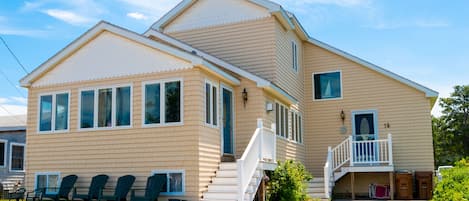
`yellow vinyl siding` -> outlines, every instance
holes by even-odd
[[[36,172],[60,172],[62,177],[71,174],[77,174],[79,178],[77,186],[88,186],[92,176],[101,173],[111,175],[108,186],[114,186],[118,176],[129,174],[135,175],[137,179],[134,188],[144,187],[147,178],[153,170],[185,170],[185,199],[197,200],[201,194],[200,187],[208,184],[208,175],[198,173],[207,171],[204,167],[198,168],[201,162],[200,158],[208,157],[202,145],[208,133],[218,133],[218,130],[204,127],[203,117],[204,77],[199,69],[152,74],[115,79],[111,79],[56,86],[50,86],[46,88],[30,88],[29,95],[27,143],[26,184],[27,189],[33,189],[35,180],[34,176]],[[132,128],[126,129],[115,129],[95,131],[77,131],[79,89],[88,87],[114,85],[112,84],[132,83],[133,91],[133,107]],[[142,128],[142,82],[168,78],[181,78],[183,83],[184,103],[184,121],[182,126],[166,126],[154,128]],[[70,90],[70,132],[57,134],[37,134],[38,93]],[[220,142],[215,140],[209,148],[219,150]],[[211,171],[218,163],[215,157],[211,156]]]
[[[273,80],[275,72],[275,67],[274,58],[276,53],[275,46],[275,32],[274,27],[275,19],[272,17],[258,20],[206,28],[180,32],[167,33],[175,38],[191,45],[196,48],[222,59],[243,69],[269,80]]]
[[[394,164],[396,169],[408,169],[420,171],[433,171],[433,155],[430,108],[430,102],[423,93],[351,61],[311,44],[305,44],[304,48],[305,88],[305,101],[306,105],[305,116],[305,140],[307,152],[307,168],[315,175],[322,175],[328,146],[335,146],[352,133],[351,122],[351,110],[363,110],[376,109],[378,113],[379,138],[386,138],[388,133],[393,134],[393,142]],[[340,69],[342,73],[343,99],[337,100],[313,101],[312,73],[317,72],[334,71]],[[340,117],[341,109],[346,113],[345,125],[347,129],[347,134],[340,134],[340,128],[342,124]],[[389,123],[391,128],[384,128],[384,123]]]

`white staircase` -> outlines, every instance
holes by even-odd
[[[324,178],[322,177],[314,177],[313,180],[309,181],[307,185],[307,190],[308,196],[309,194],[311,198],[320,199],[326,199],[327,197],[324,190]]]
[[[334,148],[328,146],[328,153],[324,167],[323,192],[326,198],[330,198],[332,193],[332,189],[337,181],[348,173],[351,172],[370,172],[389,171],[393,170],[392,134],[388,134],[388,139],[369,140],[355,141],[352,136],[350,136]]]
[[[18,174],[6,175],[0,176],[0,182],[3,186],[3,189],[6,190],[12,190],[17,183],[20,182],[22,187],[23,185],[24,187],[24,173],[20,173]]]
[[[262,120],[258,119],[258,126],[241,158],[234,162],[222,162],[217,172],[215,177],[212,178],[212,182],[208,186],[208,190],[203,193],[202,200],[207,201],[252,201],[256,194],[258,188],[264,176],[264,170],[274,170],[276,166],[276,145],[275,124],[273,124],[271,129],[263,127]]]

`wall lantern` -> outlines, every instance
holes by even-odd
[[[340,114],[340,117],[342,121],[343,126],[344,125],[345,117],[346,117],[344,111],[342,110]]]
[[[245,107],[246,107],[246,103],[248,100],[248,93],[245,87],[242,93],[242,95],[244,106]]]

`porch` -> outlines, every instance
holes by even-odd
[[[324,168],[324,192],[326,198],[331,198],[332,190],[336,182],[346,175],[350,174],[351,199],[355,199],[355,173],[389,173],[389,183],[390,187],[389,198],[394,200],[394,170],[392,144],[392,135],[388,134],[386,139],[366,140],[354,140],[352,136],[350,136],[335,147],[328,147],[328,152],[326,162]]]

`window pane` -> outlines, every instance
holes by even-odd
[[[168,192],[167,183],[168,179],[167,178],[167,174],[163,173],[159,173],[161,174],[154,174],[157,175],[162,175],[166,177],[165,182],[164,186],[163,184],[163,190],[162,188],[161,192]]]
[[[340,72],[332,72],[334,73],[315,74],[314,77],[314,84],[315,98],[318,99],[322,99],[337,98],[341,97],[341,89],[340,76]]]
[[[285,114],[284,112],[285,116],[285,124],[284,122],[285,126],[284,133],[285,137],[288,137],[288,130],[289,122],[288,117],[289,119],[288,114],[288,110],[289,109],[285,108]]]
[[[285,120],[284,115],[285,117],[284,112],[284,107],[282,106],[280,106],[281,113],[280,114],[281,119],[280,134],[281,136],[285,136],[285,131],[284,133],[285,125]]]
[[[296,132],[294,124],[295,123],[294,119],[295,121],[294,116],[295,115],[292,111],[291,114],[291,120],[292,122],[290,138],[292,140],[296,139],[294,138],[295,134],[295,130]]]
[[[4,166],[5,164],[5,144],[4,142],[0,142],[0,166]]]
[[[47,176],[45,175],[37,175],[36,182],[36,188],[38,189],[42,189],[46,187],[47,187]]]
[[[213,100],[213,125],[215,125],[216,127],[218,119],[216,118],[218,118],[217,111],[217,88],[215,87],[212,88],[213,94],[213,98],[212,96]]]
[[[40,126],[39,130],[42,131],[51,131],[52,127],[51,122],[52,124],[52,95],[47,95],[49,96],[41,96],[40,99]]]
[[[175,81],[177,82],[171,82],[165,83],[165,92],[166,90],[165,99],[165,122],[167,123],[180,122],[181,118],[181,113],[180,115],[181,110],[181,106],[180,99],[181,99],[180,92],[180,85],[181,85],[180,81]]]
[[[55,130],[67,130],[68,128],[68,104],[69,106],[68,99],[68,93],[64,94],[57,94],[56,97],[56,107],[55,126]]]
[[[211,99],[210,96],[211,90],[210,92],[211,85],[208,83],[206,83],[205,90],[205,98],[206,102],[205,105],[206,105],[205,109],[206,117],[206,123],[209,124],[211,123],[211,119],[210,104]]]
[[[280,133],[280,120],[279,116],[280,114],[279,105],[280,104],[276,103],[276,109],[275,107],[276,117],[276,134],[279,135]]]
[[[85,91],[81,92],[81,112],[80,116],[81,118],[80,123],[80,127],[83,128],[90,128],[94,127],[94,91],[92,90],[90,91]]]
[[[13,144],[11,152],[12,150],[11,157],[12,155],[11,162],[11,170],[15,170],[19,171],[24,170],[24,146],[18,146],[14,145]]]
[[[299,126],[299,132],[300,130],[299,135],[299,142],[302,143],[303,141],[303,133],[302,122],[302,118],[303,117],[299,116],[299,122],[298,120]]]
[[[150,84],[145,86],[145,124],[156,124],[160,123],[160,84]]]
[[[130,125],[131,113],[131,88],[129,87],[119,87],[121,88],[116,88],[116,126],[128,126]]]
[[[182,177],[182,173],[170,173],[169,176],[170,187],[169,192],[182,192],[183,182],[182,183],[183,178]]]
[[[48,192],[58,192],[58,175],[48,175]]]
[[[110,88],[106,89],[100,89],[98,92],[98,127],[111,127],[112,125],[112,119],[111,121],[112,115],[112,90],[113,89]]]

